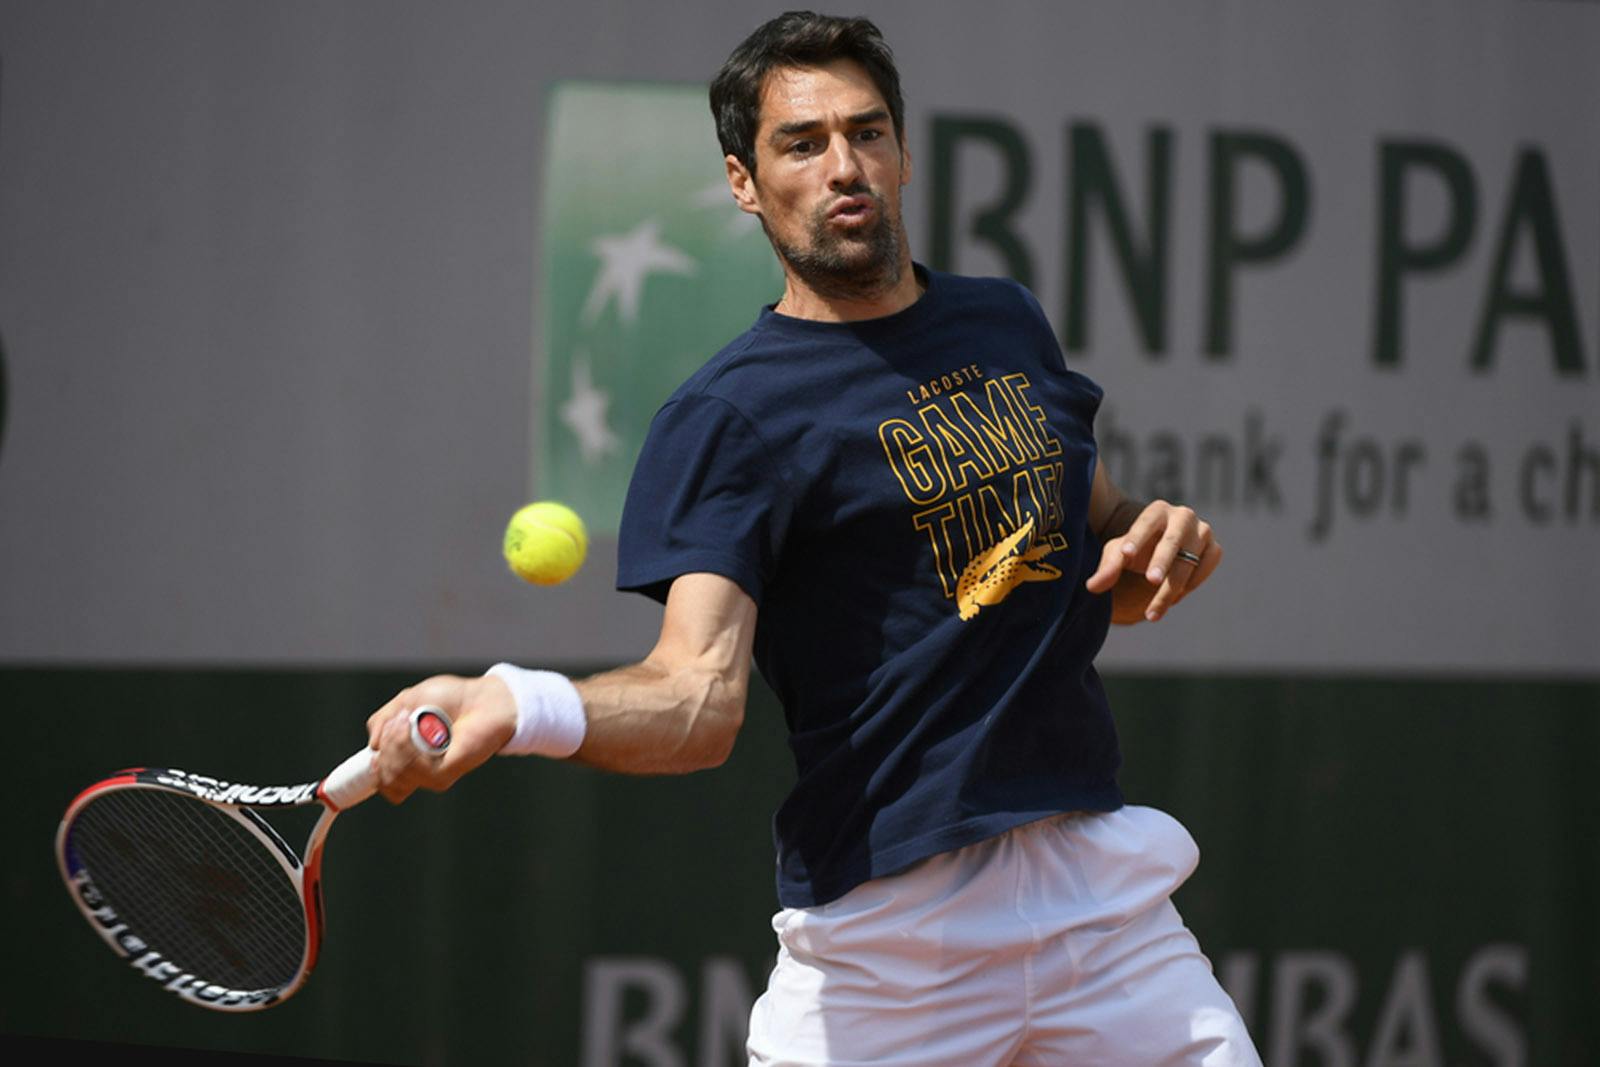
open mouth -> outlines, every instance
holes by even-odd
[[[843,199],[831,207],[827,217],[831,220],[842,220],[847,221],[865,218],[871,213],[875,206],[871,198],[866,196],[854,196]]]

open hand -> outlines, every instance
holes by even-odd
[[[1208,578],[1222,560],[1222,548],[1213,535],[1211,526],[1188,507],[1157,500],[1144,508],[1126,532],[1105,542],[1099,567],[1085,584],[1090,593],[1113,592],[1113,622],[1134,623],[1144,620],[1156,621]]]

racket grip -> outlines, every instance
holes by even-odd
[[[376,791],[377,785],[376,750],[364,747],[339,764],[322,782],[320,790],[324,798],[337,810],[344,810],[370,798]]]
[[[377,791],[378,781],[375,749],[364,747],[339,764],[322,782],[320,792],[336,810],[344,810],[368,799]],[[450,719],[438,706],[426,705],[411,711],[409,729],[412,743],[422,755],[439,755],[448,748],[451,737]]]

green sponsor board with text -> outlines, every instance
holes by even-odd
[[[767,920],[775,906],[768,818],[791,774],[776,704],[759,688],[737,749],[725,768],[681,778],[626,778],[537,759],[495,761],[444,796],[423,795],[396,809],[378,800],[340,818],[325,858],[329,940],[310,984],[289,1003],[259,1016],[223,1017],[178,1001],[113,957],[85,925],[60,884],[50,846],[61,811],[81,786],[130,763],[166,764],[248,782],[300,781],[320,774],[362,742],[364,714],[425,668],[409,671],[0,670],[0,704],[14,711],[5,876],[7,968],[0,1029],[12,1033],[417,1064],[735,1064],[749,1001],[760,989],[774,949]],[[1177,902],[1247,1016],[1269,1064],[1581,1065],[1600,1057],[1592,997],[1600,984],[1600,929],[1591,906],[1600,888],[1600,807],[1593,798],[1593,754],[1600,749],[1600,682],[1128,677],[1107,684],[1122,725],[1129,799],[1174,812],[1199,840],[1204,859]],[[310,827],[280,815],[293,842]]]

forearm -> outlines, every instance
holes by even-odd
[[[742,678],[692,666],[670,667],[652,658],[640,663],[573,682],[583,700],[587,726],[582,745],[571,759],[600,768],[629,774],[680,774],[717,766],[727,759],[742,721],[747,685]]]
[[[397,803],[418,788],[442,790],[498,753],[565,758],[625,774],[681,774],[718,765],[728,758],[743,717],[757,613],[755,603],[732,581],[714,574],[692,573],[678,577],[671,587],[658,643],[644,662],[573,682],[558,674],[499,663],[480,679],[438,675],[403,691],[368,718],[369,737],[379,754],[381,792]],[[424,704],[438,705],[454,720],[454,738],[443,758],[421,759],[406,736],[408,711]]]
[[[1118,499],[1103,517],[1095,532],[1098,538],[1104,543],[1127,532],[1144,509],[1145,504],[1123,495],[1119,490],[1117,494]]]
[[[1090,528],[1103,544],[1128,532],[1145,507],[1147,502],[1140,502],[1127,495],[1110,478],[1103,463],[1096,466],[1091,492],[1088,515]]]

